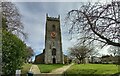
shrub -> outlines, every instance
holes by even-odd
[[[15,70],[20,69],[22,65],[23,61],[24,62],[26,55],[26,47],[24,43],[15,35],[14,35],[11,33],[4,30],[3,29],[2,36],[2,53],[3,67],[2,65],[3,69],[2,68],[3,74],[7,74],[5,75],[11,74],[15,74]]]

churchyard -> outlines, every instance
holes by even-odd
[[[3,76],[33,76],[38,75],[36,76],[42,75],[44,74],[48,76],[52,74],[54,75],[73,76],[120,76],[120,34],[119,36],[120,30],[120,1],[115,1],[113,0],[112,2],[104,4],[99,4],[99,2],[95,3],[96,4],[90,3],[88,2],[84,4],[83,3],[77,4],[79,5],[79,9],[71,8],[71,10],[67,10],[66,16],[63,17],[63,12],[65,15],[65,10],[64,10],[60,13],[57,9],[63,10],[63,7],[55,8],[57,11],[54,10],[53,7],[57,7],[58,3],[52,3],[51,5],[54,12],[53,14],[58,16],[56,17],[52,16],[51,8],[47,8],[51,10],[49,11],[45,11],[41,12],[44,14],[43,16],[40,11],[44,9],[40,6],[46,6],[46,4],[45,4],[29,3],[23,4],[25,3],[14,3],[19,6],[17,6],[13,5],[15,4],[11,2],[3,2],[2,4],[3,8],[2,23],[2,27],[0,27],[2,33],[0,33],[2,37],[2,41],[0,38],[2,44],[0,47],[2,55],[1,59],[2,63],[1,62],[2,67],[0,67],[0,71]],[[25,11],[26,9],[27,14],[31,12],[31,15],[27,16],[26,15],[26,14],[22,13],[23,17],[23,23],[22,22],[21,15],[18,13]],[[36,12],[34,11],[31,9],[25,8],[27,7],[31,8],[31,4],[33,9],[34,7],[36,11]],[[68,4],[66,4],[61,3],[58,5],[64,6]],[[35,18],[31,18],[34,13]],[[18,10],[16,7],[19,7],[20,11],[20,12]],[[66,19],[64,23],[62,19]],[[72,3],[72,5],[78,5],[73,3]],[[105,54],[100,54],[100,52],[104,53]],[[66,24],[65,25],[67,26],[61,26],[62,25]],[[27,38],[27,33],[28,35],[28,41]],[[35,13],[38,12],[40,13],[38,14]],[[25,26],[25,30],[23,30],[24,27]],[[72,6],[70,5],[69,9]],[[33,26],[33,25],[37,25],[38,26]],[[24,8],[25,10],[21,10]],[[45,20],[42,19],[46,19],[46,23]],[[38,6],[37,11],[36,9]],[[24,26],[23,25],[25,23],[26,23]],[[68,39],[64,39],[67,38],[68,36]],[[107,51],[108,53],[104,52]],[[27,19],[28,21],[26,22]],[[29,29],[27,28],[30,27]],[[44,29],[46,30],[41,30]]]
[[[68,76],[75,76],[73,75],[80,76],[109,76],[107,75],[111,76],[110,75],[118,74],[119,73],[118,66],[119,65],[111,64],[78,64],[74,63],[72,66],[65,71],[64,71],[63,75]],[[56,70],[57,69],[67,65],[68,64],[37,64],[37,66],[38,66],[40,70],[40,74],[48,74],[52,72],[52,70]],[[22,73],[22,74],[27,75],[28,71],[29,72],[31,65],[32,64],[26,64],[23,66]]]
[[[66,76],[74,76],[72,75],[79,76],[106,76],[111,74],[115,74],[118,73],[118,66],[117,66],[113,64],[75,64],[69,68],[65,73]]]

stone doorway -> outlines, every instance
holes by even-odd
[[[53,47],[52,51],[53,63],[54,65],[56,62],[56,49],[54,48]]]
[[[57,63],[56,62],[56,58],[53,58],[53,64]]]

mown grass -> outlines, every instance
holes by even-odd
[[[48,73],[52,71],[54,69],[59,68],[65,65],[66,64],[38,64],[38,66],[40,70],[41,73]]]
[[[113,64],[75,64],[69,68],[64,74],[67,76],[74,76],[72,75],[81,76],[106,76],[112,74],[118,73],[118,66],[117,66]]]
[[[22,66],[21,73],[25,75],[26,73],[27,75],[27,71],[28,73],[30,69],[32,65],[33,64],[28,64],[26,63]]]

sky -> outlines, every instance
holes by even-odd
[[[28,34],[28,39],[24,40],[27,45],[31,47],[32,47],[33,51],[34,49],[35,55],[41,54],[39,53],[43,53],[42,52],[45,47],[45,31],[46,17],[46,13],[48,13],[48,16],[51,17],[58,17],[59,14],[60,16],[60,20],[62,36],[62,49],[64,54],[67,54],[68,52],[68,47],[70,47],[74,45],[76,41],[75,39],[70,40],[69,38],[70,36],[68,33],[68,29],[64,24],[65,18],[68,12],[69,11],[73,9],[79,9],[79,8],[81,4],[81,2],[14,2],[16,5],[19,11],[22,16],[21,18],[22,18],[21,20],[24,26],[24,32]],[[109,48],[107,47],[105,48],[101,49],[103,50],[107,50]],[[101,53],[107,53],[107,51],[102,52],[101,50]]]
[[[111,0],[3,0],[1,1],[6,1],[19,2],[89,2],[87,1],[92,2],[94,2],[99,1],[105,3],[103,2],[108,2],[113,1]],[[118,1],[120,0],[112,0],[114,1]]]
[[[24,26],[24,32],[28,34],[28,39],[26,40],[25,41],[27,45],[32,47],[35,52],[36,55],[42,52],[45,47],[44,45],[45,43],[45,31],[46,17],[46,13],[48,13],[48,16],[53,17],[58,17],[59,14],[60,16],[62,36],[62,45],[64,53],[65,55],[67,52],[66,53],[67,49],[67,48],[74,44],[75,40],[69,40],[68,31],[65,27],[64,23],[66,14],[67,14],[67,12],[73,9],[78,9],[80,5],[80,3],[67,3],[61,2],[63,3],[55,2],[50,2],[52,3],[46,2],[43,3],[39,2],[19,2],[17,3],[17,2],[15,3],[19,10],[21,15],[22,15],[22,22]]]

